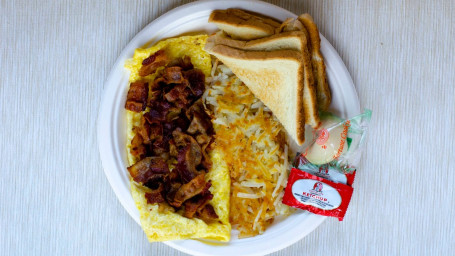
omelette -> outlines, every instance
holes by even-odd
[[[209,211],[212,207],[214,211],[212,215],[217,216],[216,221],[208,221],[203,218],[199,218],[197,214],[193,217],[187,217],[186,207],[173,207],[162,200],[162,194],[157,194],[159,199],[153,198],[149,194],[153,194],[147,184],[142,183],[131,177],[130,180],[132,196],[140,214],[141,225],[150,242],[199,238],[220,241],[230,241],[231,226],[229,222],[229,214],[230,178],[227,165],[224,160],[223,152],[215,147],[211,147],[207,151],[206,160],[211,163],[204,174],[205,184],[208,189],[205,193],[210,195]],[[154,61],[160,58],[159,52],[165,54],[166,58],[172,60],[189,58],[193,67],[199,70],[208,78],[212,67],[210,55],[203,50],[207,36],[202,34],[197,36],[183,36],[176,38],[172,38],[161,41],[149,48],[144,49],[140,48],[136,49],[134,56],[125,63],[125,67],[131,72],[129,77],[130,87],[129,96],[132,89],[137,96],[142,94],[142,98],[149,99],[153,96],[150,91],[146,95],[139,89],[134,91],[133,85],[146,85],[156,86],[156,80],[160,79],[159,74],[164,72],[162,67],[144,74],[144,65],[150,63],[150,58]],[[137,111],[127,110],[127,146],[126,144],[129,165],[133,166],[139,162],[137,148],[133,145],[137,139],[138,129],[150,109],[133,101],[129,107]],[[175,159],[165,165],[161,164],[162,169],[170,168],[170,173],[174,172],[178,164]],[[170,91],[165,95],[169,100],[173,99]],[[174,137],[181,132],[177,130],[173,132]],[[151,164],[154,159],[147,158]],[[130,174],[135,172],[128,169]],[[170,74],[175,76],[175,72]],[[172,155],[172,145],[170,154]]]

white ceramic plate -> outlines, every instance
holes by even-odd
[[[98,140],[100,153],[105,173],[116,195],[123,206],[135,221],[139,224],[139,213],[136,208],[130,192],[130,187],[126,169],[128,165],[125,151],[126,137],[125,112],[124,107],[128,85],[129,74],[123,67],[126,60],[132,57],[135,49],[148,44],[152,44],[161,39],[185,34],[210,33],[217,30],[215,26],[207,23],[211,11],[216,9],[239,8],[265,14],[282,21],[289,17],[296,17],[296,15],[284,9],[265,2],[235,0],[237,1],[200,1],[181,6],[165,14],[152,22],[133,38],[118,58],[106,82],[98,119]],[[298,241],[308,234],[324,221],[325,217],[299,211],[284,219],[277,220],[268,228],[264,234],[251,238],[243,239],[233,239],[227,244],[206,243],[195,240],[172,241],[165,243],[174,248],[187,253],[197,255],[262,255],[282,249]],[[351,78],[344,64],[337,53],[327,40],[321,34],[321,50],[325,59],[327,74],[333,96],[331,110],[342,117],[353,116],[360,113],[358,97]]]

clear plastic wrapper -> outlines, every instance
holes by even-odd
[[[284,204],[312,212],[316,214],[327,216],[336,217],[341,221],[344,217],[353,191],[352,187],[366,136],[368,124],[371,118],[371,110],[366,110],[361,114],[349,119],[344,120],[330,113],[325,113],[321,114],[321,125],[318,130],[313,132],[313,137],[308,145],[303,147],[301,152],[297,153],[294,163],[294,167],[291,171],[283,200]]]

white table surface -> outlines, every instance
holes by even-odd
[[[166,0],[131,1],[127,0],[102,1],[0,0],[1,34],[0,90],[1,136],[0,157],[0,255],[185,255],[161,243],[148,243],[141,229],[120,205],[103,172],[96,137],[96,121],[105,79],[121,51],[137,32],[160,15],[188,1]],[[454,255],[455,247],[455,138],[455,1],[445,1],[301,1],[284,0],[271,2],[298,14],[305,12],[312,14],[321,31],[340,54],[353,78],[362,106],[374,110],[368,141],[354,186],[355,190],[347,216],[343,223],[331,218],[301,241],[272,255]]]

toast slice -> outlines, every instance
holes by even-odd
[[[268,52],[280,50],[292,50],[299,51],[301,56],[303,67],[304,76],[303,79],[303,87],[304,89],[303,96],[305,123],[314,128],[318,127],[320,123],[317,106],[316,89],[314,86],[313,74],[310,57],[307,47],[307,40],[304,33],[300,31],[292,31],[273,35],[265,38],[248,41],[235,40],[226,36],[223,32],[219,32],[209,37],[206,44],[205,49],[207,50],[212,48],[216,45],[224,45],[242,50],[257,51],[266,51]],[[258,95],[258,99],[262,99]],[[228,67],[231,67],[227,64]]]
[[[212,45],[205,49],[217,58],[230,68],[235,75],[246,84],[256,97],[260,99],[274,114],[283,125],[290,136],[300,145],[304,143],[305,139],[305,134],[304,91],[304,78],[303,57],[301,52],[294,50],[260,51],[247,51],[223,45]]]
[[[324,62],[323,57],[320,51],[320,40],[318,28],[314,22],[312,17],[308,14],[303,14],[298,17],[298,19],[303,25],[307,31],[309,36],[309,40],[308,44],[310,53],[312,60],[313,71],[315,80],[317,95],[318,107],[322,110],[327,110],[331,102],[331,92],[327,82],[326,69]]]
[[[298,19],[292,18],[287,18],[280,26],[275,32],[276,33],[286,32],[295,31],[305,31],[305,27],[303,25]]]
[[[271,19],[255,15],[248,12],[243,11],[239,9],[229,9],[225,10],[214,10],[211,14],[209,18],[208,22],[216,24],[219,29],[224,31],[233,38],[243,40],[249,40],[256,39],[272,35],[274,34],[276,29],[280,26],[280,23]]]

